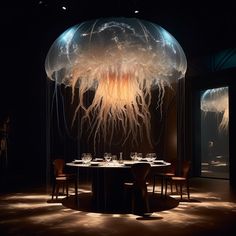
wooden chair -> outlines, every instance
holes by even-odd
[[[148,198],[147,184],[146,179],[150,171],[151,167],[149,163],[136,163],[131,166],[131,170],[133,178],[133,182],[129,183],[124,183],[125,191],[126,193],[128,189],[131,190],[131,201],[132,213],[143,216],[150,215],[150,212]],[[127,200],[127,198],[124,199]]]
[[[164,188],[164,186],[166,190],[166,188],[168,179],[171,177],[175,176],[176,175],[176,171],[177,163],[176,161],[172,161],[171,164],[166,171],[166,172],[155,173],[153,176],[153,194],[155,193],[155,189],[157,181],[159,178],[161,181],[161,196],[163,196]],[[172,192],[172,189],[171,190]]]
[[[186,160],[182,162],[181,173],[179,176],[175,175],[176,176],[171,176],[171,177],[167,179],[166,187],[165,192],[165,196],[167,193],[167,186],[169,181],[171,188],[171,193],[173,193],[172,190],[173,183],[176,187],[176,192],[180,194],[182,201],[183,190],[183,186],[185,186],[186,187],[188,199],[190,199],[189,182],[189,175],[191,166],[191,162],[187,160]],[[179,192],[178,187],[180,187],[180,191]]]
[[[52,193],[52,199],[53,199],[55,195],[57,200],[58,198],[59,193],[61,186],[62,188],[62,192],[64,195],[64,190],[66,187],[66,196],[68,197],[69,193],[68,195],[69,184],[72,182],[74,183],[75,189],[75,193],[76,191],[77,185],[76,176],[75,174],[65,173],[64,170],[65,166],[65,162],[64,159],[56,159],[53,161],[54,175]]]

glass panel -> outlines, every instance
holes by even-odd
[[[228,102],[228,87],[223,87],[219,88],[215,88],[201,91],[201,176],[205,177],[224,178],[229,179],[229,148],[228,125],[228,109],[229,111]]]

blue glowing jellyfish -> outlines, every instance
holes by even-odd
[[[99,137],[103,137],[104,141],[109,138],[110,142],[116,130],[122,131],[121,138],[123,145],[130,136],[136,144],[138,141],[138,137],[143,136],[143,129],[150,144],[151,143],[150,130],[150,115],[149,108],[151,101],[151,89],[157,89],[159,93],[157,104],[161,111],[166,87],[170,87],[176,80],[185,76],[187,64],[185,55],[181,47],[174,37],[161,27],[153,23],[147,21],[134,18],[105,18],[81,23],[70,28],[57,38],[48,52],[45,64],[46,71],[48,78],[54,81],[59,85],[61,84],[71,87],[72,91],[72,103],[75,99],[75,92],[78,88],[78,104],[74,114],[74,119],[79,116],[82,124],[86,121],[90,123],[90,133],[94,138],[94,142]],[[89,91],[94,91],[94,97],[89,106],[84,103],[85,94]]]
[[[219,129],[219,131],[226,131],[228,128],[229,113],[228,102],[228,87],[223,87],[221,88],[209,89],[204,92],[201,97],[201,110],[206,113],[209,112],[213,112],[217,114],[217,115],[221,114],[222,116],[222,118],[220,122],[218,127]]]

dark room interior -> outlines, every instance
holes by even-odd
[[[80,1],[76,0],[66,1],[33,0],[24,2],[10,1],[1,4],[0,22],[2,33],[0,38],[1,46],[0,125],[1,136],[0,169],[0,235],[115,235],[156,235],[162,233],[169,235],[215,235],[222,234],[233,235],[236,231],[234,224],[236,216],[236,151],[234,142],[236,130],[236,89],[234,81],[236,76],[236,5],[234,1],[214,2],[187,2],[181,1],[165,2],[132,0],[128,1]],[[79,95],[72,101],[72,88],[48,78],[45,61],[54,42],[64,32],[71,27],[89,21],[94,21],[94,27],[104,20],[119,21],[120,18],[135,18],[160,26],[176,39],[183,51],[187,62],[187,71],[170,86],[166,85],[161,104],[156,103],[162,91],[160,87],[155,87],[145,99],[152,98],[148,106],[150,119],[150,143],[147,129],[142,113],[136,120],[137,124],[144,122],[144,126],[136,132],[141,136],[134,137],[132,122],[121,128],[117,122],[114,131],[109,119],[103,124],[101,135],[96,133],[95,124],[98,120],[89,118],[80,124],[81,110],[76,117],[74,111],[79,101]],[[138,202],[133,189],[134,183],[129,183],[135,175],[130,161],[149,162],[147,154],[154,154],[156,159],[150,163],[151,169],[142,186],[148,200],[148,215],[135,213],[136,207],[141,209],[143,202]],[[64,169],[69,173],[69,180],[75,181],[75,189],[73,183],[69,184],[68,197],[64,192],[54,199],[52,194],[58,183],[55,178],[54,159],[63,159],[65,163]],[[104,160],[106,152],[113,154],[112,159],[125,168],[110,168],[104,172],[99,169],[100,164],[89,161],[89,166],[80,162],[84,153],[91,153],[94,162]],[[182,172],[185,161],[191,163],[186,184],[189,184],[190,198],[187,194],[187,188],[183,187],[183,198],[175,188],[174,184],[182,183],[177,177],[185,178]],[[96,96],[96,90],[87,90],[83,98],[86,109]],[[127,196],[131,197],[128,207],[122,208]],[[174,165],[176,167],[174,175],[168,175]],[[213,97],[223,91],[225,97]],[[136,98],[139,108],[142,102]],[[155,163],[160,170],[156,174]],[[143,156],[139,161],[138,152]],[[131,158],[133,151],[136,159]],[[80,93],[75,89],[75,96]],[[173,191],[168,184],[173,184]],[[108,135],[108,141],[103,137]],[[117,120],[121,120],[119,114]],[[124,142],[119,141],[124,138]]]

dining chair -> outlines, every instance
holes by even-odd
[[[150,215],[150,211],[148,199],[148,193],[147,188],[148,182],[147,184],[146,180],[152,166],[148,163],[136,163],[131,165],[131,171],[133,178],[133,182],[130,182],[124,183],[125,191],[126,194],[129,189],[131,192],[131,209],[133,214],[141,215],[142,216],[146,216]],[[127,201],[127,197],[125,197],[125,201]]]
[[[174,184],[176,188],[176,192],[180,194],[182,200],[183,193],[183,189],[184,185],[186,187],[188,199],[190,199],[189,182],[189,175],[191,167],[191,162],[188,160],[184,160],[181,167],[181,171],[180,175],[175,175],[168,178],[166,183],[165,196],[167,193],[168,183],[170,183],[171,189],[171,193],[173,193],[172,188],[172,187]],[[180,187],[180,190],[177,188]]]
[[[175,176],[176,174],[177,165],[177,161],[175,160],[176,161],[172,161],[170,167],[169,165],[165,172],[157,172],[153,174],[153,194],[155,194],[155,188],[158,180],[162,181],[161,182],[161,196],[163,196],[164,188],[164,186],[166,190],[166,188],[168,179],[171,177]],[[172,188],[172,186],[170,187]],[[172,189],[171,190],[172,193]]]
[[[66,173],[65,170],[65,163],[64,159],[62,159],[58,158],[60,159],[55,159],[53,162],[53,166],[54,174],[52,192],[52,199],[53,199],[55,195],[57,200],[58,198],[60,188],[62,188],[62,192],[64,195],[64,191],[66,187],[66,194],[67,198],[69,194],[68,191],[70,182],[74,183],[75,189],[75,193],[77,186],[76,175],[71,173]]]

